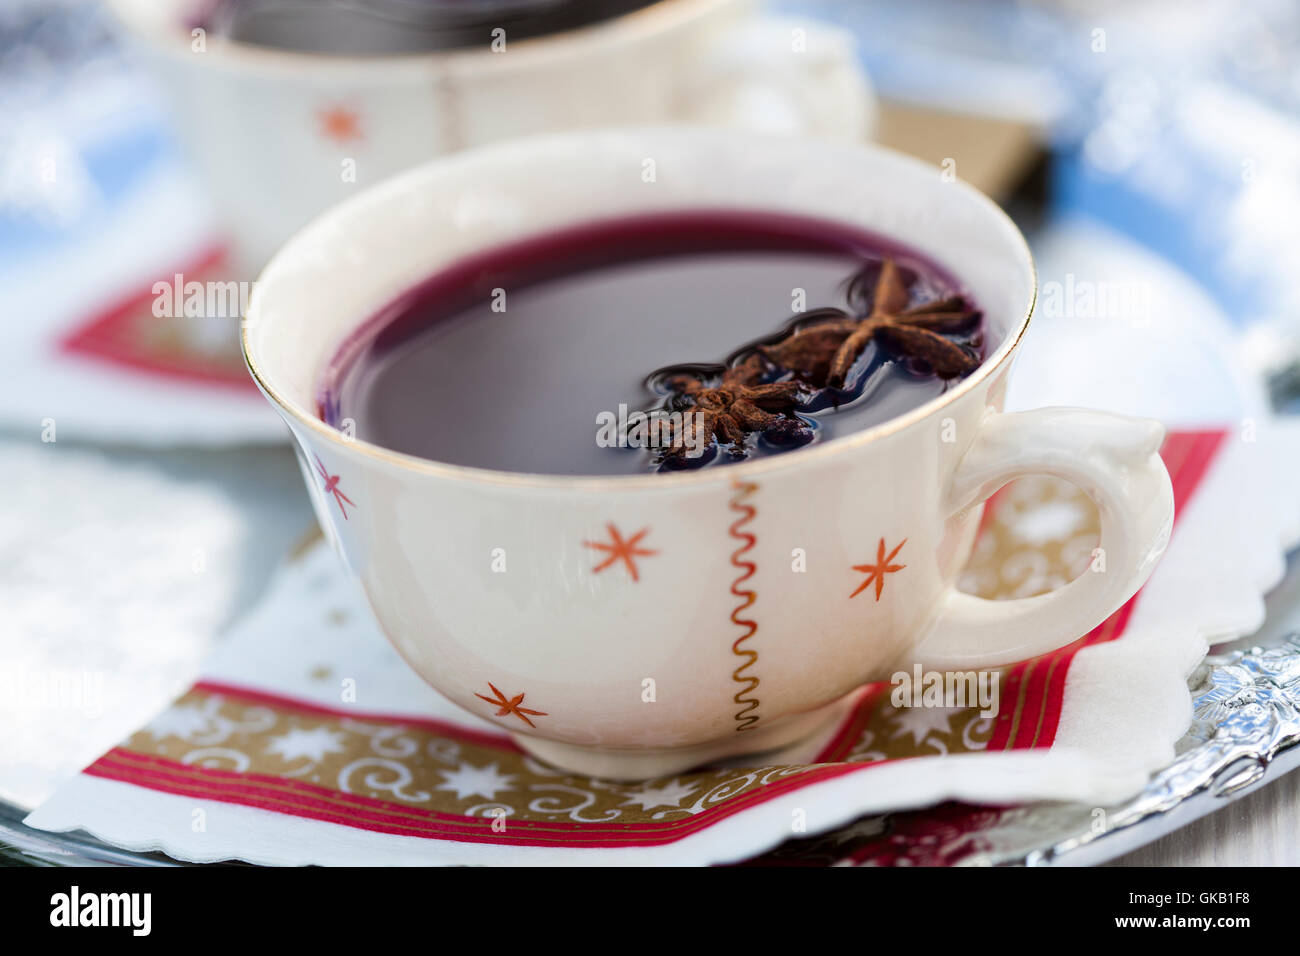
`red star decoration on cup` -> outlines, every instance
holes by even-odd
[[[323,490],[334,497],[345,520],[349,520],[345,504],[356,507],[355,503],[337,488],[341,476],[330,474],[317,454],[316,461],[318,470],[323,480]]]
[[[869,586],[875,584],[875,601],[879,601],[883,591],[885,575],[899,571],[906,567],[905,565],[896,565],[892,563],[901,549],[906,543],[906,538],[886,556],[886,547],[885,540],[882,536],[879,542],[876,562],[872,564],[864,564],[853,566],[853,570],[866,573],[867,577],[862,583],[849,597],[855,597]]]
[[[514,715],[518,717],[531,727],[537,726],[525,715],[540,716],[548,716],[547,712],[542,712],[520,706],[526,696],[523,692],[508,699],[496,686],[489,682],[488,686],[496,697],[490,697],[476,693],[475,696],[489,703],[499,707],[494,716]]]
[[[318,112],[322,135],[336,142],[345,143],[356,141],[362,139],[359,114],[354,111],[341,106],[334,106]]]
[[[638,570],[635,558],[656,555],[657,551],[636,546],[651,529],[643,528],[626,541],[612,522],[607,524],[607,529],[611,539],[610,543],[587,541],[582,542],[586,547],[605,552],[609,555],[605,560],[591,569],[595,573],[600,573],[617,562],[622,561],[634,582],[639,580]]]

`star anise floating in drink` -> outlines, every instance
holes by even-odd
[[[683,434],[674,435],[670,451],[674,456],[685,453],[691,437],[683,432],[693,426],[703,431],[705,438],[711,438],[721,444],[741,444],[749,433],[768,429],[787,419],[783,413],[793,412],[798,406],[798,398],[803,386],[797,381],[785,381],[759,385],[742,384],[736,369],[729,369],[722,375],[722,383],[715,387],[707,387],[699,379],[684,375],[675,376],[667,383],[688,402],[685,410],[695,414],[695,423],[682,426]]]
[[[867,316],[856,319],[842,313],[825,321],[803,323],[799,331],[772,345],[760,346],[758,351],[777,367],[789,369],[807,378],[813,385],[843,388],[851,369],[869,342],[874,341],[893,355],[918,361],[940,378],[949,379],[968,374],[980,361],[972,352],[942,335],[968,330],[979,314],[967,308],[961,296],[951,296],[908,308],[910,296],[894,261],[887,259],[882,262]],[[852,285],[849,294],[855,298]]]
[[[759,431],[776,444],[795,445],[811,440],[811,424],[795,414],[819,393],[830,389],[834,404],[855,399],[854,367],[871,342],[896,359],[907,361],[911,370],[949,380],[969,374],[980,362],[975,350],[945,336],[967,334],[978,328],[979,314],[960,296],[946,296],[914,306],[900,268],[889,258],[862,270],[848,285],[849,306],[863,312],[859,318],[841,309],[822,309],[797,316],[778,337],[740,350],[732,364],[716,372],[689,365],[663,370],[655,377],[673,392],[663,409],[695,413],[694,421],[676,429],[660,460],[668,467],[684,467],[694,437],[687,429],[695,427],[719,445],[731,445],[733,455],[743,456],[747,436]]]

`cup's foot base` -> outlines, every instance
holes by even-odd
[[[841,709],[836,702],[806,713],[784,717],[767,726],[739,732],[725,738],[689,747],[657,749],[603,748],[575,745],[518,734],[512,734],[515,743],[530,755],[562,770],[599,779],[622,781],[642,780],[679,773],[708,763],[787,747],[814,734],[839,717]]]

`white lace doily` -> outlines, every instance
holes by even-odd
[[[238,581],[237,550],[246,519],[219,489],[174,480],[140,465],[122,465],[100,454],[56,443],[2,441],[0,467],[5,477],[0,513],[0,724],[0,798],[31,807],[111,743],[147,720],[191,680],[214,635],[228,617]]]

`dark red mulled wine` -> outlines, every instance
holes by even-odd
[[[875,235],[831,222],[783,215],[734,211],[690,211],[597,221],[501,246],[451,265],[388,305],[342,345],[320,382],[319,413],[325,421],[372,443],[435,461],[507,471],[575,475],[629,474],[710,467],[794,449],[885,422],[938,395],[977,366],[982,353],[981,318],[955,279],[919,254]]]
[[[187,27],[197,26],[246,44],[319,53],[359,55],[410,53],[487,45],[508,35],[511,42],[578,28],[623,15],[650,4],[650,0],[409,0],[209,0]]]

